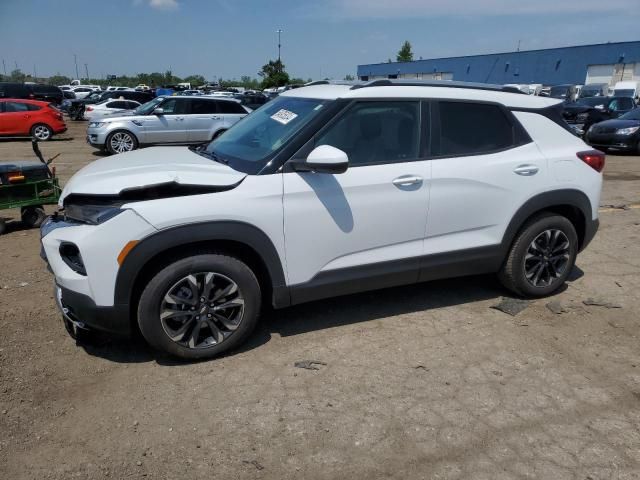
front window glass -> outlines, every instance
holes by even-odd
[[[158,97],[136,108],[133,112],[136,115],[148,115],[165,99],[161,97]]]
[[[317,138],[315,145],[329,145],[344,151],[347,155],[351,166],[391,163],[407,161],[418,157],[419,141],[419,103],[415,101],[391,101],[387,102],[364,102],[356,104],[325,132]]]
[[[285,144],[291,138],[320,113],[328,101],[324,100],[289,97],[283,96],[276,99],[243,119],[218,138],[210,143],[201,153],[228,164],[234,169],[252,174],[256,174],[261,171],[268,162]]]

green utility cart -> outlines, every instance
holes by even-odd
[[[31,227],[38,227],[46,217],[43,206],[57,203],[60,196],[61,190],[53,168],[49,167],[54,158],[45,161],[39,149],[37,139],[32,139],[32,148],[39,161],[0,162],[0,235],[6,231],[6,223],[2,216],[2,210],[20,208],[22,223]]]

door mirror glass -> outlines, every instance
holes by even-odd
[[[157,108],[153,110],[153,114],[156,115],[163,115],[164,113],[164,109],[162,108]]]
[[[305,161],[294,161],[293,166],[295,171],[322,173],[337,174],[344,173],[348,168],[349,162],[347,154],[343,151],[330,145],[321,145],[312,150]]]

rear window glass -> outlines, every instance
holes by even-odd
[[[495,105],[460,102],[439,102],[439,113],[440,137],[434,148],[436,155],[447,156],[458,156],[479,154],[506,149],[514,145],[514,128],[500,107]]]

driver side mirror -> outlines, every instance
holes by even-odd
[[[153,114],[156,115],[163,115],[164,113],[164,109],[162,108],[157,108],[153,110]]]
[[[297,160],[292,160],[290,163],[294,171],[301,172],[309,172],[335,174],[340,174],[346,172],[348,168],[349,162],[347,154],[341,150],[329,145],[320,145],[311,151],[306,160],[301,159]]]

